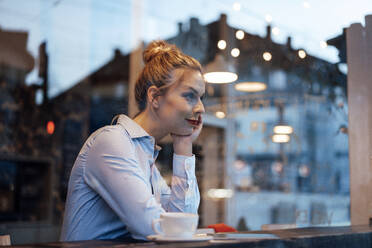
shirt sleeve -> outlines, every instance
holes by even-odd
[[[164,181],[164,187],[162,191],[161,200],[164,208],[169,212],[182,212],[197,213],[200,201],[200,195],[196,178],[195,173],[195,154],[191,157],[174,154],[173,157],[173,173],[171,185],[171,191]]]
[[[121,130],[113,127],[104,131],[96,137],[90,148],[87,158],[84,174],[84,179],[88,185],[96,191],[106,202],[126,225],[128,230],[134,238],[141,239],[146,239],[146,236],[153,234],[152,225],[152,220],[159,217],[165,211],[152,195],[149,183],[139,165],[139,161],[136,157],[133,143],[129,136]]]

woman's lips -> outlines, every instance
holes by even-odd
[[[200,121],[196,120],[191,120],[187,119],[187,120],[191,125],[198,126],[200,123]]]
[[[201,122],[201,118],[200,116],[197,120],[191,119],[186,119],[191,125],[195,126],[199,126]]]

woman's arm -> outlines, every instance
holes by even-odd
[[[200,201],[200,196],[197,182],[195,174],[195,156],[190,157],[173,154],[173,174],[172,181],[171,185],[172,193],[168,207],[168,211],[180,211],[184,212],[197,213]]]
[[[104,131],[97,136],[90,148],[87,158],[87,163],[84,173],[84,178],[87,184],[95,190],[106,202],[126,225],[128,230],[134,238],[145,239],[146,236],[155,233],[152,229],[152,220],[159,217],[164,210],[159,203],[157,203],[151,192],[151,186],[148,181],[138,163],[131,138],[126,135],[123,130],[116,127],[112,127]]]
[[[173,160],[173,173],[171,185],[171,195],[168,204],[162,206],[168,211],[197,213],[200,201],[200,195],[195,174],[195,155],[192,154],[192,143],[196,140],[200,133],[202,128],[202,120],[200,125],[194,129],[191,135],[180,135],[172,134],[174,151]],[[165,193],[168,189],[164,189]]]
[[[161,176],[159,172],[155,166],[155,169],[153,177],[156,178],[157,184],[159,188],[159,192],[154,193],[160,195],[160,201],[164,209],[168,212],[182,212],[197,213],[200,201],[200,196],[197,181],[195,175],[195,156],[189,157],[185,156],[181,156],[174,154],[173,157],[173,174],[171,184],[171,189],[167,184]]]

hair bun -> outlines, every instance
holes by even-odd
[[[152,41],[147,47],[143,53],[143,59],[145,63],[146,64],[152,60],[155,57],[162,55],[171,51],[177,51],[177,48],[172,45],[169,44],[164,41]]]

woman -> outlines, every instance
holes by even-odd
[[[202,128],[202,115],[204,108],[201,99],[205,91],[205,84],[201,72],[201,66],[195,59],[182,53],[178,48],[163,41],[156,41],[149,44],[143,55],[145,66],[138,79],[135,86],[135,96],[140,112],[133,120],[124,115],[120,115],[116,125],[106,126],[93,133],[84,144],[74,164],[70,177],[64,218],[61,237],[62,241],[97,239],[117,239],[131,237],[137,239],[146,239],[147,235],[155,234],[151,226],[153,219],[157,219],[164,211],[197,213],[200,198],[195,173],[195,157],[192,153],[192,143],[198,136]],[[174,149],[173,160],[173,173],[171,189],[164,181],[154,163],[160,149],[156,144],[161,139],[168,134],[172,136]]]

